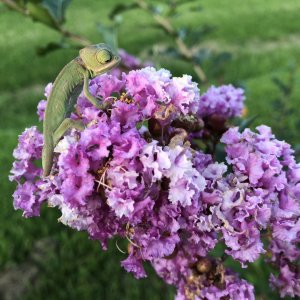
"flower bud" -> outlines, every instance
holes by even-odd
[[[197,262],[196,267],[199,273],[206,273],[210,272],[212,268],[212,264],[210,259],[208,258],[202,258]]]
[[[159,139],[161,137],[162,133],[162,127],[159,121],[153,118],[152,118],[148,121],[148,125],[149,131],[151,134],[153,138]]]
[[[180,116],[173,121],[171,125],[176,128],[182,128],[189,132],[197,132],[201,130],[204,126],[204,124],[203,120],[199,118],[192,115],[189,115],[185,116]]]
[[[207,127],[211,129],[214,132],[216,132],[220,134],[224,133],[227,129],[226,123],[226,119],[224,116],[220,115],[218,115],[214,114],[209,117],[207,121]]]

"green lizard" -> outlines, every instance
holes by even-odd
[[[71,119],[70,116],[79,95],[83,88],[84,95],[93,105],[100,109],[106,108],[104,103],[99,103],[97,98],[91,95],[88,88],[89,84],[89,79],[106,72],[114,67],[120,62],[120,58],[113,54],[112,50],[105,44],[96,44],[84,48],[79,51],[79,56],[66,65],[61,71],[55,80],[49,97],[47,101],[43,125],[44,143],[42,153],[43,176],[49,176],[53,164],[54,148],[60,139],[69,128],[76,128],[83,131],[84,127],[81,122]]]

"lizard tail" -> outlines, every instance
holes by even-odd
[[[45,177],[49,175],[51,171],[53,162],[53,156],[54,146],[52,137],[48,138],[44,137],[45,138],[43,147],[42,152],[42,158],[43,176]]]

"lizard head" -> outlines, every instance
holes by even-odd
[[[79,51],[80,58],[81,58],[85,66],[90,72],[92,79],[96,76],[106,72],[118,65],[121,59],[118,55],[115,55],[111,48],[107,44],[99,43],[101,44],[91,45],[84,48]]]

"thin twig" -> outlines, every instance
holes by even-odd
[[[192,62],[194,70],[197,75],[201,81],[205,83],[207,80],[206,74],[204,72],[201,66],[193,60],[193,54],[174,28],[168,19],[163,17],[160,15],[153,13],[148,3],[143,0],[136,0],[137,5],[142,9],[147,11],[150,12],[155,20],[162,28],[166,33],[174,38],[180,54],[183,59],[187,61]]]
[[[28,16],[29,15],[27,10],[22,8],[23,7],[18,6],[14,1],[10,0],[0,0],[0,2],[1,2],[7,6],[8,8],[16,11],[26,16]]]
[[[84,37],[80,35],[76,34],[66,30],[60,26],[59,25],[58,30],[64,37],[65,37],[73,41],[78,43],[83,46],[87,46],[92,44],[92,42]]]
[[[56,26],[54,27],[47,26],[61,33],[64,37],[69,39],[81,45],[82,46],[87,46],[91,44],[91,41],[90,41],[86,38],[82,36],[69,31],[63,28],[60,24],[56,24]],[[5,4],[8,8],[18,12],[27,17],[31,17],[29,11],[24,7],[18,6],[14,1],[10,0],[0,0],[3,4]]]

